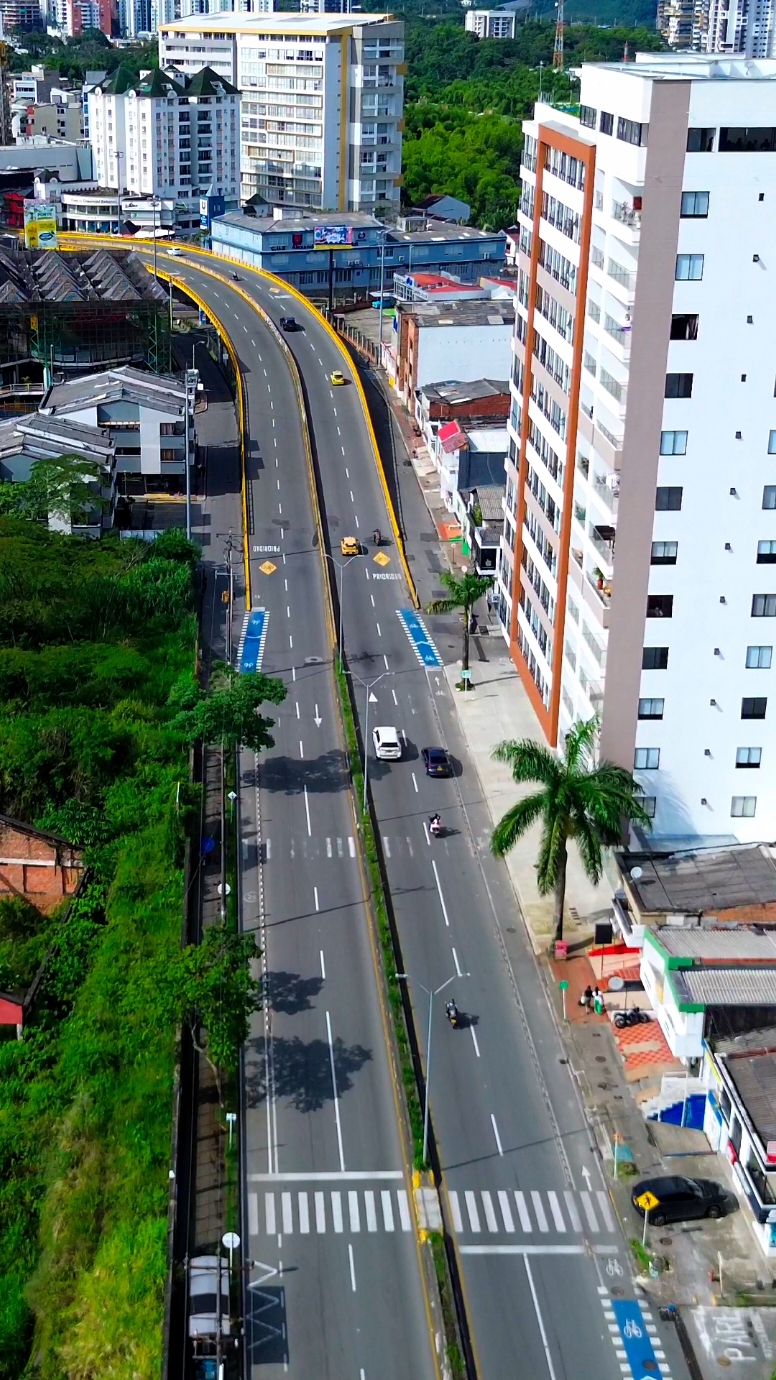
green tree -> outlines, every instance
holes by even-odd
[[[74,454],[65,454],[60,456],[35,461],[27,485],[26,501],[28,515],[33,517],[48,516],[70,524],[82,522],[93,513],[104,511],[108,505],[101,496],[100,489],[105,480],[105,472],[102,465]]]
[[[259,958],[261,952],[253,935],[232,933],[226,923],[217,923],[205,929],[201,944],[187,947],[181,955],[179,997],[181,1017],[189,1027],[197,1049],[206,1059],[214,1074],[220,1099],[222,1094],[221,1072],[236,1070],[240,1049],[249,1035],[251,1014],[261,1007],[261,984],[251,971],[251,961]]]
[[[477,601],[484,596],[491,585],[491,579],[468,572],[460,578],[449,572],[443,572],[439,579],[448,592],[447,597],[434,600],[427,606],[427,612],[434,614],[459,611],[461,616],[463,631],[462,673],[469,670],[469,649],[470,623],[472,611]],[[470,684],[468,678],[463,673],[459,688],[468,689]]]
[[[575,723],[566,736],[562,758],[533,740],[503,741],[492,751],[494,759],[509,764],[515,783],[537,782],[542,788],[518,801],[495,826],[490,845],[495,856],[505,856],[533,824],[541,819],[542,829],[537,868],[537,879],[540,895],[554,894],[555,939],[562,939],[566,881],[568,840],[575,839],[587,877],[596,886],[602,877],[602,848],[621,842],[625,821],[632,821],[649,829],[652,823],[638,798],[639,789],[631,773],[605,760],[594,766],[593,756],[599,729],[599,720],[595,717]]]
[[[261,715],[260,708],[263,703],[281,704],[286,696],[286,688],[281,680],[258,673],[240,673],[227,665],[214,670],[207,693],[192,681],[177,690],[176,697],[180,709],[172,724],[191,743],[199,740],[233,749],[241,746],[258,751],[275,745],[270,731],[275,721]]]

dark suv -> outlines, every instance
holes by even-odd
[[[280,319],[280,327],[285,332],[293,332],[300,329],[294,317],[284,317]]]

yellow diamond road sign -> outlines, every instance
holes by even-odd
[[[275,572],[277,568],[275,564],[268,560],[267,560],[258,567],[264,574],[268,576]]]
[[[654,1194],[649,1191],[644,1191],[636,1200],[637,1204],[646,1212],[651,1211],[659,1205],[659,1200]]]
[[[390,563],[390,557],[380,551],[373,558],[374,562],[383,567]]]

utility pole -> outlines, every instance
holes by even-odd
[[[191,540],[192,531],[191,510],[191,466],[190,443],[190,419],[193,424],[196,391],[199,381],[199,371],[193,368],[186,370],[185,379],[185,481],[186,503],[186,530],[187,540]],[[172,301],[170,297],[170,310],[172,310]]]
[[[554,46],[553,59],[553,69],[563,70],[564,60],[565,9],[564,8],[565,0],[557,0],[557,17]]]

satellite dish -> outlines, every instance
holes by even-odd
[[[632,880],[637,881],[641,879],[643,875],[643,869],[637,866],[630,870],[630,876]]]

